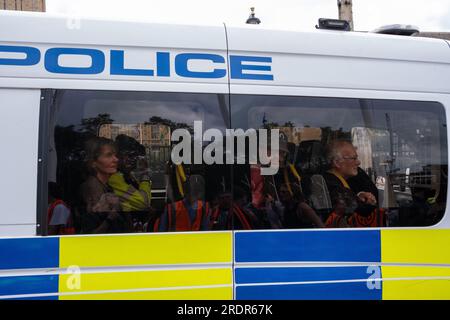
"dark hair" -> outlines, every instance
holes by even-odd
[[[140,144],[137,140],[133,138],[123,134],[119,134],[115,139],[115,143],[118,149],[119,154],[126,154],[136,156],[144,156],[146,155],[145,148],[142,144]]]
[[[95,175],[95,171],[92,167],[92,163],[98,159],[102,152],[102,148],[106,146],[110,146],[113,150],[117,150],[115,143],[111,140],[106,138],[100,137],[94,137],[94,138],[87,140],[85,144],[85,153],[86,151],[85,160],[88,170],[90,174]]]

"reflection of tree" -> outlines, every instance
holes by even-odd
[[[268,130],[273,128],[277,128],[281,126],[278,123],[274,122],[267,122],[265,123],[264,123],[263,127],[264,129],[268,129]]]
[[[174,122],[168,119],[163,118],[158,116],[153,116],[144,124],[157,125],[165,125],[169,127],[170,127],[172,133],[175,129],[187,129],[192,135],[194,131],[193,127],[185,123]]]
[[[295,126],[295,124],[291,121],[289,120],[285,122],[285,123],[281,125],[277,122],[272,122],[274,121],[269,122],[267,119],[266,113],[264,113],[262,121],[262,127],[263,129],[267,129],[269,130],[275,128],[279,128],[283,127],[290,128],[294,128]]]
[[[341,127],[337,130],[333,130],[331,127],[327,126],[328,127],[321,127],[322,133],[322,144],[327,145],[330,141],[335,140],[342,139],[347,140],[351,140],[351,131],[344,131]]]
[[[97,134],[99,127],[104,124],[110,124],[114,122],[114,121],[115,120],[111,119],[111,115],[107,113],[103,114],[99,114],[99,115],[95,117],[87,118],[82,119],[81,124],[82,128],[83,126],[83,131],[91,132],[95,134]]]
[[[288,121],[282,126],[284,127],[288,127],[293,128],[294,127],[294,123],[290,121]]]
[[[294,128],[295,126],[293,122],[289,121],[288,121],[281,125],[279,123],[275,122],[271,122],[263,121],[263,125],[262,127],[263,129],[267,129],[269,130],[274,128],[278,128],[285,127]]]
[[[55,146],[59,156],[64,155],[65,160],[69,160],[80,161],[84,160],[84,142],[89,138],[93,137],[93,134],[89,132],[83,132],[75,131],[73,125],[65,127],[57,126],[55,128]]]

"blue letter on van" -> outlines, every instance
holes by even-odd
[[[111,50],[111,62],[110,71],[111,75],[120,75],[143,76],[152,76],[154,75],[154,71],[149,69],[150,70],[140,69],[125,69],[124,64],[124,51],[120,50]]]
[[[243,73],[244,70],[267,71],[271,71],[271,65],[261,65],[247,64],[243,64],[243,62],[261,62],[272,63],[272,57],[266,57],[244,56],[238,56],[230,55],[230,75],[232,79],[237,79],[260,80],[274,80],[273,75],[269,74],[259,74]]]
[[[13,58],[0,58],[0,65],[28,66],[35,65],[40,61],[41,56],[40,52],[37,48],[24,46],[8,46],[0,45],[0,52],[22,53],[27,56],[23,59],[24,58],[19,59]]]
[[[52,48],[46,51],[45,58],[45,66],[46,70],[53,73],[72,74],[98,74],[104,71],[105,63],[105,58],[103,52],[99,50],[93,49],[64,48],[63,48]],[[61,55],[82,55],[91,57],[92,62],[90,67],[66,67],[60,66],[58,60]]]
[[[170,53],[168,52],[157,52],[157,76],[164,77],[169,77],[170,75]]]
[[[188,70],[188,64],[189,60],[209,60],[215,63],[225,63],[224,57],[214,54],[190,53],[184,53],[176,56],[175,61],[175,66],[176,72],[179,76],[193,78],[223,78],[226,74],[226,69],[215,69],[210,72],[197,72]]]

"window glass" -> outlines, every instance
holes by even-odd
[[[419,226],[435,225],[444,215],[447,190],[447,147],[445,113],[442,105],[434,102],[304,97],[237,95],[231,95],[232,128],[278,130],[280,166],[277,174],[261,175],[261,164],[240,166],[235,170],[234,183],[248,199],[246,206],[257,219],[261,228],[319,228]]]
[[[223,132],[229,125],[228,106],[226,96],[215,94],[166,93],[61,90],[56,92],[49,118],[48,184],[49,206],[47,220],[49,234],[153,232],[178,231],[202,231],[211,229],[211,214],[220,194],[229,188],[230,174],[224,167],[189,161],[177,165],[171,161],[171,152],[176,142],[171,141],[173,135],[182,130],[189,135],[186,139],[189,147],[179,153],[193,152],[194,122],[200,124],[200,135],[211,127]],[[200,151],[206,146],[201,144]]]

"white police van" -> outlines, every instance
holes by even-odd
[[[82,19],[75,28],[63,17],[32,13],[0,12],[0,165],[2,176],[0,183],[0,298],[91,299],[372,299],[449,298],[450,258],[450,217],[446,210],[448,175],[448,109],[450,105],[450,43],[443,40],[329,30],[302,32],[265,30],[258,27],[190,26]],[[317,150],[333,138],[348,138],[358,147],[361,166],[380,191],[379,203],[388,215],[383,223],[344,229],[324,229],[283,221],[279,230],[246,227],[236,221],[223,230],[205,229],[201,232],[158,232],[147,219],[145,228],[138,221],[141,213],[133,215],[133,229],[102,230],[84,224],[80,189],[86,179],[84,142],[95,136],[113,140],[122,135],[134,139],[141,146],[152,176],[152,214],[158,216],[164,212],[167,187],[164,165],[170,152],[170,133],[177,128],[190,128],[195,121],[202,121],[203,129],[252,128],[279,128],[288,142],[289,160],[303,180],[319,172]],[[201,168],[186,168],[186,175],[201,175],[203,198],[215,212],[226,190],[232,190],[236,201],[244,199],[239,190],[252,187],[250,170],[206,165]],[[50,236],[48,181],[58,184],[61,197],[72,210],[75,234]],[[319,213],[323,208],[310,198],[310,206]]]

